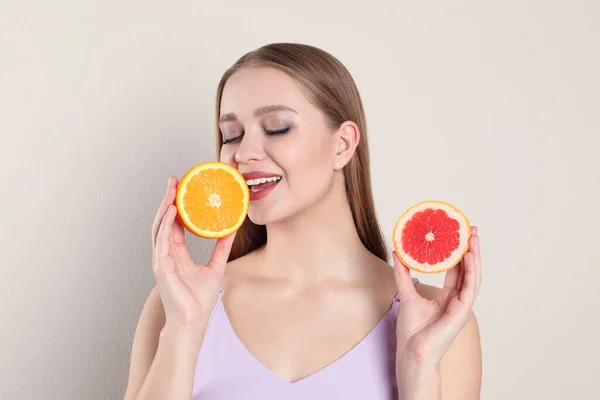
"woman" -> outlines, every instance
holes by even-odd
[[[184,231],[173,204],[178,180],[171,176],[153,226],[153,269],[157,283],[142,312],[134,340],[126,399],[335,399],[479,399],[481,362],[478,326],[471,310],[480,284],[480,260],[477,228],[473,228],[470,249],[459,266],[447,272],[443,289],[416,282],[394,254],[394,269],[388,263],[388,255],[375,215],[370,183],[366,122],[359,93],[350,74],[338,60],[320,49],[300,44],[270,44],[245,55],[224,74],[217,91],[217,140],[220,160],[235,166],[248,180],[258,177],[274,177],[276,181],[251,187],[252,196],[247,220],[237,233],[217,241],[207,266],[194,264],[184,243]]]

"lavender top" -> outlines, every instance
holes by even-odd
[[[398,307],[397,294],[392,301],[390,309],[372,330],[356,345],[338,359],[312,374],[295,382],[290,383],[277,376],[252,355],[235,334],[222,303],[221,293],[211,315],[197,362],[194,379],[192,400],[231,400],[235,399],[254,400],[288,400],[353,399],[386,400],[397,399],[397,393],[395,369],[396,339],[395,329]],[[419,281],[413,277],[413,283]]]

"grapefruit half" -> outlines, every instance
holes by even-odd
[[[452,205],[442,201],[430,200],[413,205],[399,218],[394,227],[393,234],[393,242],[395,251],[400,261],[410,269],[421,273],[432,274],[448,271],[459,263],[468,249],[471,232],[469,221],[462,212]]]

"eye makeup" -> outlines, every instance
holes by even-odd
[[[280,118],[277,116],[272,117],[264,118],[262,125],[264,130],[266,134],[271,135],[279,135],[287,133],[294,128],[294,123],[286,118]]]
[[[231,138],[226,139],[224,138],[223,137],[222,144],[225,145],[231,143],[239,139],[244,135],[242,134]]]
[[[291,130],[291,127],[286,127],[286,128],[275,130],[269,130],[265,129],[265,133],[269,135],[281,135],[287,133]]]
[[[269,118],[262,123],[262,129],[266,135],[271,136],[283,135],[288,133],[294,128],[294,124],[290,121],[283,121],[277,118]],[[243,137],[245,133],[243,130],[240,133],[234,132],[238,130],[233,127],[229,127],[232,132],[229,132],[225,129],[221,129],[222,139],[223,145],[228,144],[234,142]],[[240,128],[239,126],[236,128]]]

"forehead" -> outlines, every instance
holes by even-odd
[[[284,105],[300,112],[308,106],[308,100],[305,96],[299,84],[284,72],[274,68],[258,67],[245,68],[233,74],[227,82],[223,90],[220,114],[233,113],[238,115],[251,114],[256,108],[275,105]]]

